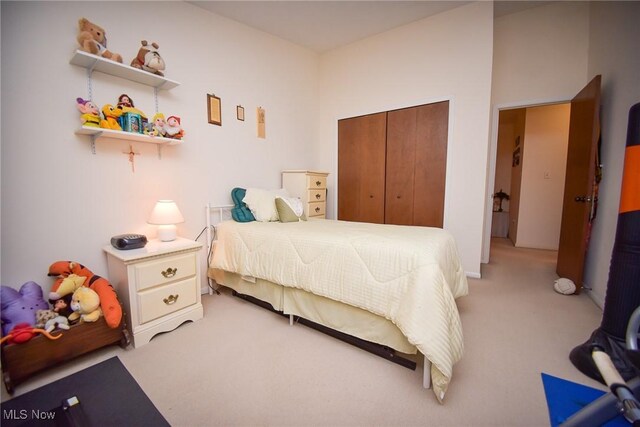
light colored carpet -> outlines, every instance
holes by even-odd
[[[418,426],[549,426],[548,414],[540,374],[545,373],[601,389],[605,388],[583,375],[572,366],[568,358],[570,350],[587,339],[600,323],[602,312],[586,295],[562,296],[553,291],[556,252],[514,248],[507,239],[493,239],[491,263],[483,266],[483,280],[470,279],[470,295],[458,300],[464,330],[465,356],[454,368],[454,377],[443,405],[438,404],[431,390],[422,389],[422,363],[414,372],[301,325],[289,326],[287,319],[225,294],[218,296],[203,295],[205,319],[184,325],[175,331],[157,336],[148,344],[137,349],[122,350],[118,346],[104,349],[44,373],[17,387],[16,396],[114,355],[118,356],[168,421],[175,426],[239,425],[244,426]],[[3,388],[2,400],[9,398]]]

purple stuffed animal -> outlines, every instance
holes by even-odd
[[[43,298],[43,289],[36,283],[31,281],[22,285],[19,291],[11,287],[5,286],[0,286],[0,318],[2,322],[2,330],[4,337],[19,323],[27,323],[33,326],[36,322],[36,311],[49,309],[49,305]]]

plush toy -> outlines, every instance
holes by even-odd
[[[69,317],[69,321],[73,322],[78,319],[82,322],[94,322],[98,320],[102,313],[100,307],[100,300],[98,294],[90,288],[84,287],[79,287],[73,294],[71,302],[71,308],[73,312]]]
[[[166,134],[165,136],[168,138],[177,139],[181,139],[184,135],[184,131],[181,126],[181,121],[180,117],[176,116],[169,116],[164,127]]]
[[[37,310],[49,308],[48,304],[43,298],[43,293],[42,288],[36,283],[31,281],[22,285],[19,291],[7,286],[0,286],[0,318],[2,322],[2,329],[3,335],[9,334],[17,324],[25,323],[32,327],[36,322],[36,314]]]
[[[54,336],[45,330],[38,328],[33,328],[31,324],[25,323],[19,323],[5,336],[0,340],[0,343],[7,341],[10,343],[17,344],[23,343],[28,341],[36,335],[36,333],[40,333],[50,339],[54,340],[60,338],[61,334]]]
[[[157,51],[159,45],[154,42],[149,46],[146,40],[141,41],[142,46],[139,50],[137,55],[131,62],[131,66],[157,75],[164,76],[163,72],[165,68],[165,63],[163,59]]]
[[[112,52],[107,49],[107,40],[105,30],[101,27],[93,23],[85,18],[81,18],[78,22],[79,30],[77,40],[82,50],[117,62],[122,63],[122,59],[121,55]]]
[[[134,106],[133,100],[126,94],[121,94],[118,98],[117,108],[122,108],[126,107],[133,108]]]
[[[72,299],[72,293],[61,298],[55,299],[50,299],[49,301],[53,307],[53,311],[58,315],[63,316],[68,318],[72,311],[70,307],[71,297]],[[82,278],[84,283],[84,281],[87,278]]]
[[[73,292],[79,288],[84,285],[87,278],[76,274],[70,274],[64,277],[59,277],[53,285],[49,294],[49,300],[58,300],[62,299],[66,296],[73,294]]]
[[[119,327],[122,317],[122,309],[115,291],[107,279],[95,275],[88,269],[79,263],[70,261],[59,261],[54,263],[50,266],[48,275],[57,277],[60,279],[68,278],[72,273],[87,278],[83,285],[92,289],[98,294],[102,312],[109,327],[114,328]],[[51,299],[56,299],[60,297],[55,293],[64,281],[58,279],[52,288]]]
[[[99,111],[97,107],[93,102],[89,100],[85,100],[81,98],[76,98],[77,103],[76,105],[81,114],[80,118],[83,126],[96,127],[100,127],[100,118]]]
[[[153,116],[152,123],[153,121],[151,130],[147,132],[150,136],[158,136],[162,137],[166,136],[166,132],[165,127],[166,123],[165,118],[163,113],[157,113]]]
[[[104,118],[100,123],[100,127],[103,128],[117,130],[121,131],[122,129],[118,122],[118,118],[123,114],[123,110],[121,108],[117,108],[110,104],[105,104],[102,109],[102,113]]]
[[[50,332],[57,328],[67,330],[70,328],[68,318],[64,316],[59,315],[53,310],[38,310],[36,314],[36,328],[40,328]]]

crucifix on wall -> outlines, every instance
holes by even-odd
[[[129,146],[129,150],[128,152],[126,151],[122,153],[129,155],[128,156],[128,160],[131,164],[132,171],[134,174],[135,170],[135,156],[141,154],[138,152],[133,150],[131,143]]]

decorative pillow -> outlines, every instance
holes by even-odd
[[[286,190],[268,190],[250,188],[246,190],[244,201],[251,211],[256,220],[261,222],[276,221],[279,219],[275,204],[275,198],[279,196],[284,196],[283,191],[286,193]]]
[[[280,221],[284,223],[287,222],[297,222],[301,220],[306,221],[306,217],[304,214],[304,210],[303,205],[301,200],[297,198],[289,198],[279,197],[275,199],[276,210],[277,210]]]
[[[243,200],[246,194],[246,190],[242,188],[234,188],[231,192],[231,196],[235,206],[231,210],[232,218],[237,222],[248,222],[255,221],[255,218],[246,204]]]

